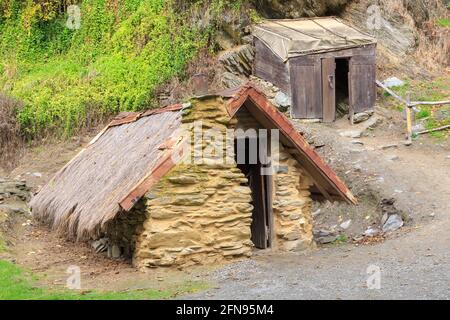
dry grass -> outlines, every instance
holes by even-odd
[[[20,126],[16,119],[16,110],[21,107],[21,103],[18,101],[0,93],[0,166],[8,171],[14,167],[24,150],[24,140],[20,130]]]
[[[412,1],[408,4],[403,1],[389,0],[384,3],[387,12],[392,12],[402,17],[403,21],[416,33],[417,39],[417,47],[412,57],[431,72],[442,72],[444,68],[449,67],[450,58],[449,41],[450,33],[448,27],[439,26],[437,22],[439,18],[448,18],[448,12],[443,1],[439,0],[424,0]],[[420,11],[423,15],[417,16]]]
[[[415,33],[417,46],[413,55],[414,60],[418,62],[428,70],[432,72],[443,72],[442,68],[448,67],[450,59],[449,50],[449,36],[450,38],[449,28],[438,26],[437,19],[448,17],[447,10],[442,0],[421,0],[408,2],[395,0],[387,0],[383,2],[384,14],[394,20],[399,19]]]
[[[419,45],[415,54],[415,58],[423,63],[429,70],[438,71],[445,71],[441,68],[448,68],[450,64],[450,28],[439,26],[433,21],[428,21],[424,26],[419,36]]]

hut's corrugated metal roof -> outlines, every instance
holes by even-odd
[[[263,42],[277,55],[285,62],[292,57],[314,53],[332,51],[356,47],[376,43],[376,39],[369,35],[345,23],[341,20],[335,17],[320,17],[318,18],[286,19],[278,20],[266,20],[254,26],[253,35]]]

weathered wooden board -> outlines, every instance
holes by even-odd
[[[335,120],[336,110],[335,102],[336,98],[335,87],[335,74],[336,64],[334,58],[323,58],[322,61],[322,84],[323,118],[323,122],[332,122]]]
[[[254,74],[258,77],[270,82],[281,89],[284,93],[289,94],[291,93],[290,81],[289,76],[288,63],[285,63],[266,46],[260,39],[254,38],[255,51],[254,68]]]
[[[332,58],[330,57],[339,58],[345,58],[355,56],[374,56],[376,53],[376,44],[372,44],[366,46],[355,48],[346,49],[321,53],[319,53],[315,55],[312,55],[321,58]]]
[[[265,181],[266,206],[266,217],[268,228],[267,241],[267,245],[268,247],[272,247],[273,243],[274,232],[274,228],[273,223],[274,225],[273,216],[273,182],[272,175],[265,175],[263,177]]]
[[[291,59],[290,64],[290,75],[291,83],[292,101],[291,116],[294,118],[304,118],[315,119],[322,118],[322,82],[321,61],[317,58],[305,56]]]
[[[376,100],[376,71],[375,56],[355,56],[350,59],[349,73],[350,91],[350,104],[355,113],[366,111],[372,109]]]

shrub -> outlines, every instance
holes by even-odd
[[[206,42],[199,30],[185,23],[182,14],[174,11],[170,1],[158,0],[125,0],[120,2],[109,0],[83,0],[81,7],[81,29],[71,30],[65,26],[66,16],[58,1],[48,0],[49,6],[41,8],[43,2],[10,0],[0,10],[0,56],[5,63],[0,68],[0,89],[23,101],[24,106],[18,110],[17,120],[26,138],[31,139],[51,133],[63,137],[67,137],[95,122],[119,111],[132,111],[155,107],[155,89],[176,76],[182,76],[187,63]],[[15,65],[17,72],[7,73],[11,65]]]
[[[23,148],[23,139],[20,130],[20,126],[16,119],[16,114],[21,106],[20,102],[5,95],[0,92],[0,166],[4,167],[8,169],[12,168],[17,160]]]

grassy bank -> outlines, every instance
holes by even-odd
[[[419,81],[409,79],[405,80],[405,85],[393,88],[393,90],[401,96],[405,97],[408,91],[411,92],[411,100],[416,101],[441,101],[449,99],[448,93],[450,92],[450,80],[449,76],[444,76],[428,81]],[[425,106],[417,106],[417,111],[415,115],[416,123],[422,122],[425,129],[431,129],[450,124],[450,105],[432,106]],[[385,93],[383,98],[383,102],[392,107],[402,112],[404,106],[399,102]],[[448,130],[433,132],[430,135],[440,138],[448,137]]]
[[[207,288],[206,283],[196,282],[187,282],[183,285],[165,290],[151,289],[122,292],[100,292],[92,291],[86,292],[64,289],[49,289],[37,285],[37,277],[34,275],[7,261],[0,260],[0,300],[134,300],[157,299],[167,299],[183,293],[195,292]]]

